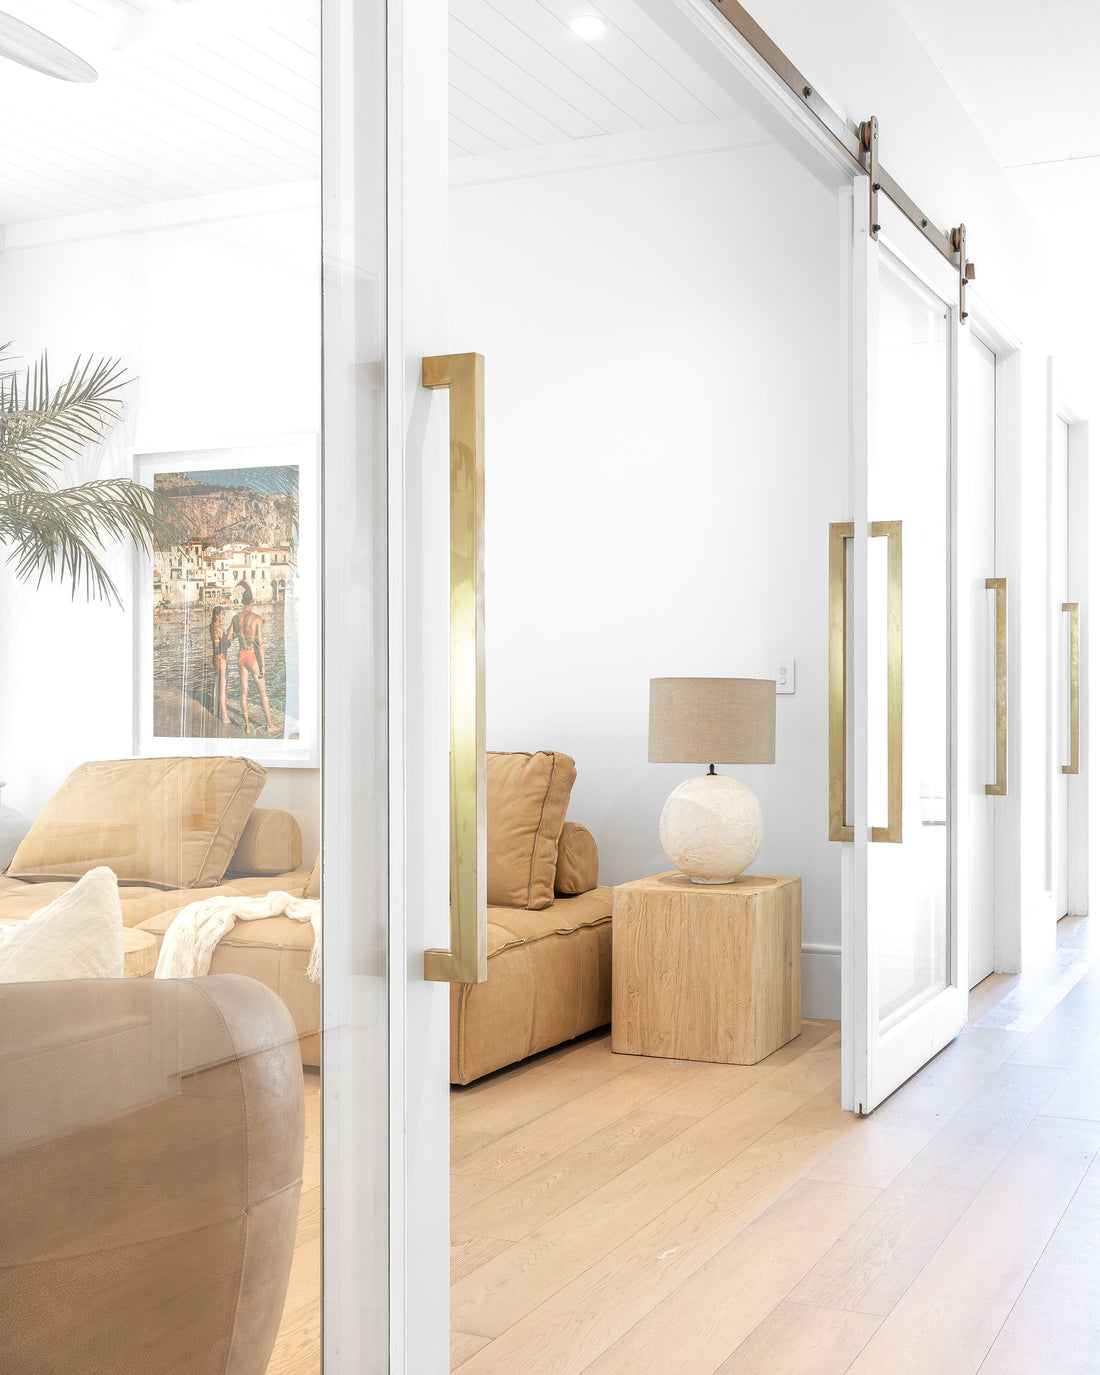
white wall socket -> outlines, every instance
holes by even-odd
[[[795,690],[795,660],[793,656],[782,656],[775,659],[773,666],[777,694],[793,694]]]

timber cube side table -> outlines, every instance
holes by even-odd
[[[801,1033],[801,879],[747,875],[727,884],[697,885],[677,871],[622,884],[613,889],[612,987],[612,1051],[621,1053],[738,1064],[755,1064]]]

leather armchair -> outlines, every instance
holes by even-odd
[[[303,1090],[297,1031],[284,1005],[266,986],[242,976],[223,975],[191,980],[85,980],[0,986],[0,1367],[33,1375],[263,1375],[277,1334],[293,1255],[303,1152]]]

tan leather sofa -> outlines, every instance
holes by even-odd
[[[598,854],[595,841],[585,827],[564,821],[576,770],[573,760],[565,754],[544,751],[533,754],[492,753],[487,756],[488,974],[485,984],[451,986],[451,1083],[461,1085],[608,1023],[611,1015],[611,888],[598,885]]]
[[[104,864],[118,875],[124,924],[151,931],[159,941],[179,909],[198,899],[221,895],[257,896],[279,889],[297,896],[319,896],[317,868],[302,868],[302,832],[288,812],[255,807],[267,774],[254,760],[222,757],[94,761],[79,766],[43,808],[0,880],[0,921],[22,920],[50,902],[88,870]],[[313,940],[311,924],[275,917],[240,923],[213,953],[210,974],[245,974],[268,986],[286,1002],[297,1026],[303,1063],[319,1064],[320,988],[305,975]]]
[[[37,1375],[264,1375],[277,1333],[293,1256],[303,1160],[303,1090],[295,1027],[280,1000],[251,979],[207,977],[190,980],[98,979],[0,985],[0,1291],[4,1321],[0,1370]]]

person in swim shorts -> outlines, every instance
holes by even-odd
[[[244,717],[246,733],[251,734],[252,730],[248,707],[248,683],[250,677],[254,680],[259,691],[268,731],[275,729],[271,714],[266,688],[265,675],[265,655],[262,617],[252,609],[252,593],[246,586],[243,590],[243,602],[241,610],[234,616],[231,626],[231,635],[236,637],[238,644],[238,665],[241,689],[241,706]]]

